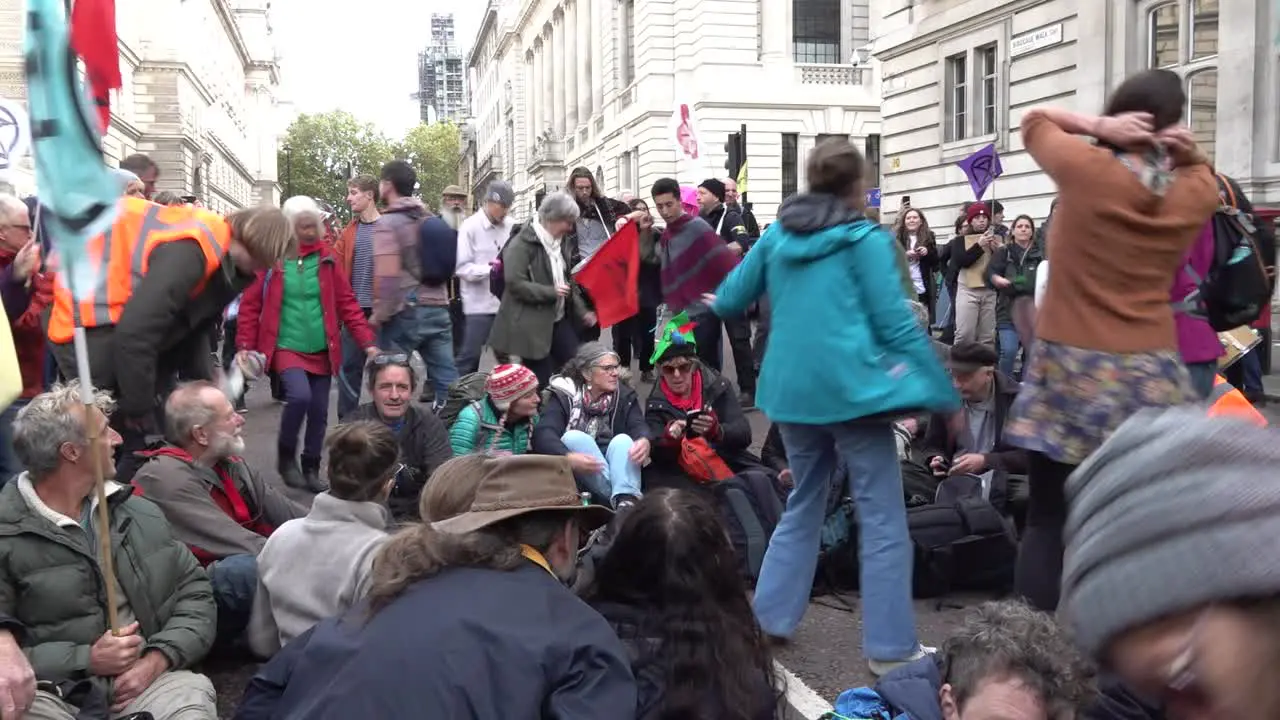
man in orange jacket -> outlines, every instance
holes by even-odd
[[[237,211],[225,218],[207,210],[185,206],[164,207],[140,198],[124,197],[112,228],[85,243],[88,256],[105,258],[97,292],[77,302],[60,272],[56,277],[47,331],[50,348],[65,378],[77,377],[73,335],[75,327],[84,327],[91,374],[94,384],[115,394],[119,410],[112,414],[112,424],[123,437],[116,477],[127,482],[137,465],[132,453],[145,448],[148,435],[159,433],[158,398],[164,397],[178,374],[190,379],[213,379],[213,365],[209,339],[226,306],[253,280],[256,273],[277,263],[294,248],[292,230],[279,208],[259,207]]]

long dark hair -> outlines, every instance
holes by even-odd
[[[747,590],[726,531],[716,511],[701,498],[689,492],[663,489],[650,493],[621,520],[615,539],[596,571],[595,584],[587,596],[594,603],[612,603],[639,610],[642,618],[633,638],[641,643],[654,639],[660,640],[657,661],[663,668],[663,697],[656,717],[667,719],[704,717],[710,706],[721,720],[752,720],[766,699],[761,690],[767,687],[772,696],[766,700],[778,704],[781,698],[770,651],[747,598]]]
[[[906,216],[914,212],[920,219],[920,226],[916,233],[918,243],[922,246],[930,248],[934,247],[936,243],[934,235],[930,228],[923,212],[916,208],[909,208],[902,213],[902,220],[897,223],[896,238],[904,250],[909,250],[910,234],[905,224]]]

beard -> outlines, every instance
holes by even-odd
[[[228,435],[219,439],[212,447],[215,457],[219,460],[223,460],[233,456],[239,456],[243,454],[245,450],[245,445],[243,437],[239,435]]]
[[[465,218],[464,211],[459,208],[447,207],[442,209],[440,215],[451,229],[457,230],[461,223]]]

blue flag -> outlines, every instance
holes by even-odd
[[[975,195],[975,199],[981,201],[986,191],[1003,172],[1002,166],[994,144],[988,144],[957,164],[964,172]]]
[[[63,0],[28,0],[27,27],[24,49],[30,122],[42,215],[58,257],[58,268],[78,301],[97,291],[107,258],[88,257],[84,251],[87,240],[108,230],[117,215],[122,189],[121,178],[103,162],[98,115],[79,79],[70,45],[69,29]]]

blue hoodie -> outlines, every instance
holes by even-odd
[[[903,294],[892,236],[838,199],[827,194],[795,195],[781,206],[778,218],[718,289],[713,309],[721,318],[739,315],[760,296],[768,293],[772,311],[771,332],[757,387],[756,404],[772,421],[816,425],[837,423],[870,416],[905,414],[918,411],[948,412],[959,408],[960,400]]]

